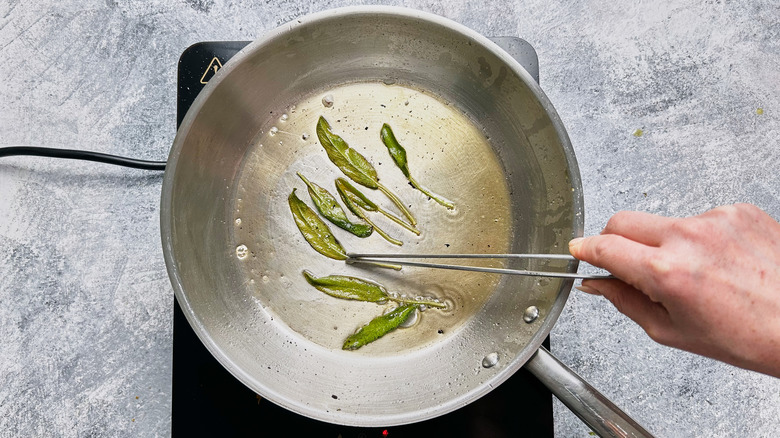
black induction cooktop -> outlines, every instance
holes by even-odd
[[[340,426],[311,419],[291,412],[264,399],[245,386],[224,369],[203,345],[191,328],[177,302],[174,306],[173,343],[172,433],[174,437],[314,436],[335,438],[366,437],[553,437],[552,394],[523,368],[485,396],[458,410],[430,420],[402,426],[367,428]],[[187,111],[199,92],[220,68],[249,42],[239,41],[199,42],[187,48],[181,56],[178,64],[177,125],[181,123]],[[538,62],[534,49],[524,40],[513,37],[498,37],[491,39],[513,56],[538,81]],[[543,344],[549,349],[549,337]]]

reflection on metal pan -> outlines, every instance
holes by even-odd
[[[260,395],[294,412],[327,422],[360,426],[388,426],[420,421],[450,412],[486,394],[534,357],[564,306],[573,281],[475,273],[396,271],[351,266],[322,257],[305,244],[293,222],[285,200],[294,187],[305,188],[296,172],[328,188],[339,174],[316,141],[314,126],[320,114],[376,167],[381,181],[413,208],[422,235],[415,236],[387,222],[386,227],[417,252],[439,252],[448,245],[452,252],[487,253],[549,253],[561,250],[571,238],[582,234],[582,192],[578,169],[566,132],[546,96],[518,63],[485,37],[455,23],[427,13],[398,8],[356,7],[323,12],[296,20],[249,45],[212,77],[183,120],[170,155],[163,186],[161,224],[164,254],[177,299],[198,337],[227,370]],[[318,275],[359,273],[398,291],[413,290],[451,301],[450,313],[427,312],[413,327],[399,330],[352,353],[340,350],[342,340],[375,304],[334,301],[308,286],[301,273],[305,268]],[[412,188],[392,162],[377,133],[386,121],[409,152],[409,164],[416,178],[457,205],[450,212]],[[386,252],[392,245],[375,235],[365,239],[338,234],[349,252]],[[523,312],[535,306],[538,315],[526,323]],[[367,193],[378,202],[384,202],[379,194]]]

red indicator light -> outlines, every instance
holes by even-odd
[[[382,435],[383,437],[387,437],[389,435],[389,431],[386,429],[382,431]]]

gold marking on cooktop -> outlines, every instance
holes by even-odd
[[[200,84],[207,84],[213,75],[216,74],[219,69],[223,67],[222,63],[220,61],[217,57],[214,57],[209,64],[207,68],[200,79]]]

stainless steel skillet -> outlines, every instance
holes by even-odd
[[[525,364],[600,435],[641,437],[643,429],[569,374],[541,346],[567,300],[572,281],[446,273],[406,269],[400,273],[351,267],[317,255],[307,246],[296,229],[285,201],[294,186],[305,201],[305,190],[295,174],[300,171],[324,186],[340,175],[317,144],[313,123],[324,114],[347,140],[377,166],[383,183],[398,193],[419,217],[421,237],[404,236],[404,251],[549,253],[564,252],[569,239],[582,234],[582,191],[577,164],[564,127],[542,91],[516,61],[484,37],[460,25],[429,14],[399,8],[363,7],[334,10],[300,18],[244,48],[201,92],[182,123],[169,158],[163,187],[161,223],[164,254],[176,296],[195,332],[210,351],[237,378],[264,397],[297,413],[332,423],[367,426],[388,426],[420,421],[450,412],[486,394]],[[354,353],[338,349],[344,336],[382,310],[374,304],[336,302],[308,286],[300,273],[305,268],[319,275],[338,273],[370,278],[398,291],[435,296],[451,303],[448,312],[421,314],[414,326],[394,332]],[[412,153],[410,164],[417,177],[458,204],[454,212],[445,211],[411,189],[377,140],[378,125],[389,120]],[[338,234],[352,252],[386,252],[388,243],[375,236],[362,240]],[[538,310],[537,317],[522,318],[530,307]],[[333,96],[334,106],[321,105],[325,96]]]

